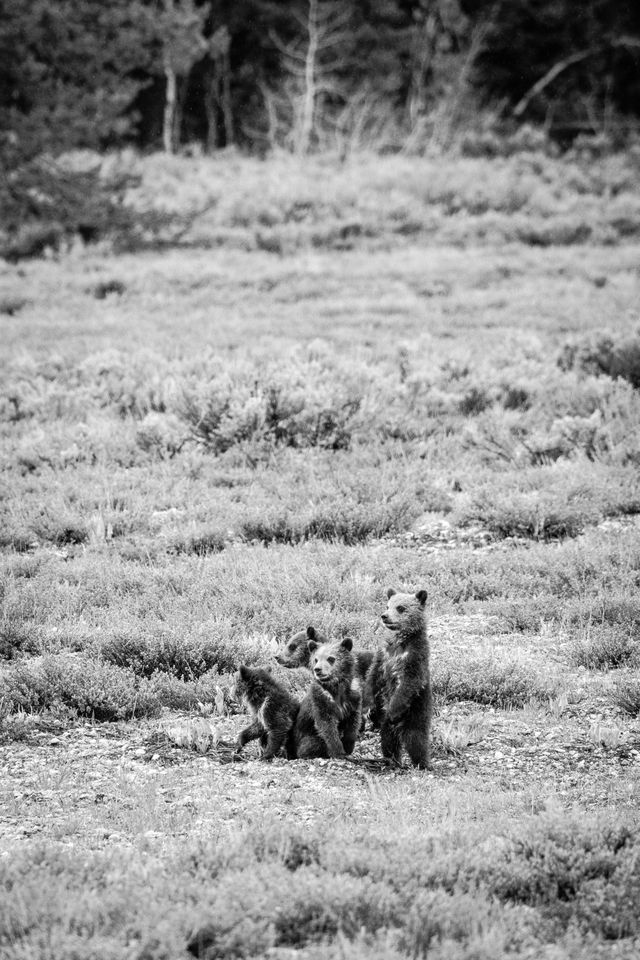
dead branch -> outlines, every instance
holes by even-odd
[[[605,45],[576,52],[553,65],[527,92],[516,105],[513,110],[513,115],[517,117],[521,116],[533,98],[540,93],[562,73],[571,66],[601,52],[608,46],[635,49],[640,49],[640,40],[632,37],[621,37],[611,39]]]

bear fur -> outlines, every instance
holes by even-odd
[[[309,641],[314,641],[320,644],[328,642],[328,638],[309,625],[306,629],[295,634],[287,641],[283,642],[275,658],[278,663],[288,669],[297,668],[310,668],[311,652],[308,646]]]
[[[309,641],[314,641],[318,644],[323,644],[329,642],[327,637],[312,626],[308,626],[306,630],[298,632],[287,641],[282,644],[275,658],[279,664],[289,669],[294,668],[310,668],[311,654],[309,647]],[[352,651],[354,662],[354,679],[361,692],[363,700],[362,709],[363,714],[368,712],[374,728],[379,728],[381,717],[381,711],[373,709],[373,704],[368,703],[366,695],[366,678],[374,659],[374,651],[360,649]]]
[[[252,716],[251,724],[241,730],[237,742],[236,752],[241,752],[244,746],[252,740],[259,739],[262,749],[262,758],[266,761],[278,756],[284,746],[288,757],[292,749],[292,732],[300,703],[266,670],[242,665],[236,675],[235,691],[237,697],[242,699]]]
[[[352,652],[352,639],[345,638],[340,641],[320,643],[315,640],[308,641],[310,664],[314,677],[311,687],[301,704],[294,727],[295,754],[299,758],[339,758],[351,754],[355,746],[361,720],[362,695],[360,689],[354,683],[354,658]]]
[[[426,628],[425,605],[428,593],[423,589],[414,594],[397,592],[389,589],[387,609],[381,618],[389,633],[384,650],[377,652],[367,677],[367,695],[374,708],[382,711],[381,741],[382,755],[399,763],[404,747],[414,767],[428,768],[430,761],[430,729],[433,710],[430,670],[430,654]]]

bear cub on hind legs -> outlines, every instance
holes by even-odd
[[[389,589],[387,609],[380,619],[391,634],[386,641],[386,649],[378,652],[367,677],[368,700],[382,707],[381,744],[383,756],[399,762],[404,748],[414,766],[423,769],[430,767],[430,728],[433,709],[429,659],[429,647],[426,629],[425,607],[427,592],[423,589],[414,594],[400,593]]]
[[[291,739],[294,724],[299,708],[298,701],[265,669],[252,668],[242,665],[236,675],[235,692],[237,697],[242,699],[252,716],[252,722],[240,732],[237,743],[236,752],[241,752],[244,746],[252,740],[259,739],[262,749],[262,759],[269,760],[278,755],[284,745],[289,758],[293,747]]]

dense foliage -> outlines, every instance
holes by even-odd
[[[485,23],[485,38],[476,62],[478,80],[488,95],[504,98],[517,118],[523,116],[547,123],[561,136],[570,137],[583,129],[616,133],[625,126],[623,117],[637,116],[640,97],[640,7],[631,0],[587,0],[579,5],[579,12],[570,0],[518,0],[497,5],[491,0],[465,0],[465,6],[476,21]]]
[[[491,0],[285,0],[116,0],[106,5],[93,0],[36,0],[30,4],[6,0],[0,13],[0,154],[6,165],[43,148],[56,151],[70,147],[102,147],[134,140],[143,144],[160,144],[164,130],[166,148],[198,140],[212,149],[234,142],[259,150],[282,144],[304,150],[367,135],[371,141],[392,141],[421,132],[438,139],[444,123],[466,118],[460,103],[469,97],[497,104],[502,118],[543,121],[560,132],[605,132],[620,128],[620,118],[637,117],[640,87],[640,12],[632,0],[587,0],[577,17],[571,0],[518,0],[497,4]],[[167,96],[172,97],[171,116],[167,116]],[[175,137],[167,137],[167,124],[173,125]]]

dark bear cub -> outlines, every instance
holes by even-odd
[[[251,740],[259,739],[262,749],[262,758],[267,761],[278,755],[284,745],[288,756],[292,749],[291,737],[299,706],[298,701],[265,669],[252,668],[242,665],[236,675],[235,693],[238,698],[242,698],[252,717],[252,722],[240,732],[237,743],[237,753]]]
[[[386,642],[386,649],[378,652],[368,673],[367,684],[368,697],[375,706],[383,712],[381,731],[381,744],[383,756],[399,761],[404,747],[413,765],[422,768],[428,768],[430,752],[429,739],[433,707],[425,613],[426,591],[421,590],[414,594],[398,593],[389,589],[387,609],[381,619],[390,634]]]
[[[298,633],[282,644],[275,658],[278,663],[287,668],[310,667],[312,654],[309,648],[309,641],[313,641],[318,644],[324,644],[328,642],[328,638],[312,626],[308,626],[306,630]],[[354,662],[354,678],[361,691],[363,699],[362,709],[363,713],[370,711],[369,715],[374,727],[379,727],[381,716],[380,711],[371,709],[373,705],[367,702],[365,690],[365,681],[374,658],[374,652],[362,649],[352,651]]]
[[[341,641],[322,643],[312,640],[307,644],[311,655],[310,664],[314,677],[313,683],[301,704],[294,728],[295,753],[298,758],[339,758],[352,753],[360,726],[362,696],[359,688],[354,682],[354,659],[352,653],[352,639],[346,638]]]
[[[305,630],[294,634],[289,640],[282,643],[278,652],[275,656],[276,661],[281,665],[287,668],[310,668],[311,651],[308,646],[309,641],[314,641],[319,644],[327,643],[329,639],[312,626],[308,626]]]

